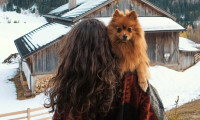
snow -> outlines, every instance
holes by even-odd
[[[15,12],[4,12],[0,11],[0,48],[0,63],[11,54],[13,53],[17,53],[17,50],[14,44],[14,40],[31,31],[34,29],[35,29],[46,23],[46,22],[45,18],[41,17],[34,17],[34,14],[28,15],[19,14]],[[15,20],[20,22],[18,23],[13,23]],[[11,22],[12,23],[8,23],[9,19]]]
[[[200,49],[195,48],[199,46],[200,46],[200,44],[196,44],[196,43],[188,39],[181,37],[179,37],[179,50],[188,51],[200,51]]]
[[[171,19],[166,17],[139,17],[139,21],[143,29],[145,29],[147,31],[153,31],[164,30],[162,31],[169,30],[186,30],[183,27]]]
[[[13,78],[16,74],[18,69],[17,69],[19,65],[17,64],[0,64],[0,109],[0,114],[8,113],[10,112],[14,112],[22,110],[26,110],[28,108],[35,108],[42,107],[44,103],[45,98],[44,94],[37,95],[36,97],[31,99],[25,100],[17,100],[16,92],[16,88],[15,87],[14,82],[8,81],[8,79]],[[0,120],[4,120],[9,118],[4,118]],[[47,109],[46,111],[48,111]]]
[[[106,2],[108,0],[86,0],[88,1],[84,3],[70,11],[62,15],[61,17],[72,18],[79,16],[92,9]]]
[[[200,67],[200,62],[195,65],[187,70],[183,72],[178,72],[167,68],[162,66],[156,66],[150,67],[151,78],[149,81],[157,90],[163,102],[165,108],[168,109],[173,108],[178,95],[180,98],[179,105],[181,105],[195,99],[200,99],[200,79],[199,75]],[[17,72],[18,64],[0,64],[0,109],[0,114],[17,111],[24,110],[28,108],[33,108],[42,107],[44,102],[45,98],[44,94],[39,94],[34,98],[26,100],[16,100],[16,89],[14,83],[7,80],[14,76]],[[25,18],[26,23],[16,23],[18,24],[10,23],[0,23],[0,62],[11,54],[17,52],[13,41],[17,38],[42,25],[47,22],[39,19],[36,23],[37,20],[29,21],[29,17]],[[12,19],[14,20],[18,14],[14,14]],[[24,20],[18,19],[22,22]],[[61,31],[58,28],[57,31]],[[5,12],[4,14],[7,16]],[[0,17],[1,19],[2,21],[2,17]],[[158,18],[160,17],[155,17]]]
[[[16,89],[14,83],[8,80],[9,79],[16,75],[18,68],[18,63],[12,64],[2,64],[3,60],[7,58],[10,54],[15,53],[17,53],[17,50],[14,44],[14,40],[27,33],[39,27],[44,24],[46,24],[46,22],[45,18],[41,17],[34,16],[34,14],[27,15],[19,14],[15,12],[4,12],[0,11],[0,109],[0,114],[18,111],[22,110],[26,110],[28,108],[33,108],[42,107],[44,102],[45,97],[44,94],[37,95],[36,97],[31,99],[25,100],[17,100],[16,91]],[[10,118],[1,118],[1,120],[5,120]],[[13,23],[15,21],[19,21],[19,23]],[[11,23],[8,23],[9,20]]]
[[[3,23],[8,23],[8,22],[12,23],[16,22],[21,23],[42,23],[40,22],[45,23],[47,22],[44,17],[41,17],[37,15],[33,14],[30,13],[24,10],[23,12],[22,10],[23,14],[16,13],[15,11],[9,12],[4,12],[0,11],[0,24]]]
[[[166,17],[138,17],[139,22],[144,31],[148,32],[149,30],[150,32],[157,31],[169,31],[167,30],[173,31],[171,30],[180,31],[178,30],[182,31],[185,29],[180,25],[171,19]],[[101,17],[99,18],[95,18],[97,19],[103,22],[105,22],[103,23],[107,26],[111,20],[111,17]]]
[[[200,62],[183,72],[178,72],[167,68],[162,66],[158,66],[150,67],[151,79],[149,80],[152,85],[156,88],[163,102],[165,108],[168,109],[175,107],[175,100],[177,100],[177,96],[179,96],[179,105],[181,105],[195,99],[199,99],[200,97],[200,77],[197,76],[199,76],[200,66]]]
[[[68,10],[68,4],[69,3],[65,4],[49,12],[49,14],[59,14],[64,11],[67,10]],[[77,6],[78,6],[88,1],[89,0],[76,0],[76,2]]]
[[[29,44],[26,46],[29,50],[29,51],[38,49],[40,47],[47,44],[65,34],[72,28],[61,24],[56,23],[52,23],[50,24],[45,25],[40,28],[36,30],[31,32],[31,33],[24,36],[23,37],[26,41]],[[31,48],[31,49],[29,48],[30,46]]]

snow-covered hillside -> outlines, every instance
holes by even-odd
[[[11,54],[17,52],[17,50],[14,44],[14,40],[31,31],[46,23],[48,23],[47,22],[44,17],[38,17],[34,16],[34,14],[25,15],[23,14],[19,14],[15,12],[4,12],[0,11],[0,48],[0,63]],[[14,23],[14,21],[19,21],[19,23]],[[11,23],[8,22],[10,21]]]

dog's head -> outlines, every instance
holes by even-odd
[[[133,11],[130,11],[126,10],[126,15],[124,15],[122,11],[116,10],[113,15],[112,19],[108,27],[108,30],[111,31],[112,31],[112,35],[116,37],[115,38],[114,40],[117,40],[121,42],[126,42],[131,40],[135,41],[134,40],[137,36],[140,31],[138,31],[138,27],[140,28],[139,22],[138,21],[138,17],[136,12],[132,10]]]

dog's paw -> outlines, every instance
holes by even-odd
[[[139,85],[144,92],[146,92],[148,87],[148,85],[147,81],[143,82],[139,82]]]

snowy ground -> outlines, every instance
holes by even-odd
[[[0,114],[17,111],[21,110],[25,110],[28,108],[35,108],[43,106],[44,100],[44,94],[37,95],[35,98],[27,100],[16,100],[17,96],[16,95],[16,89],[14,83],[10,81],[7,80],[11,78],[17,73],[18,64],[9,64],[11,65],[6,64],[2,64],[2,61],[6,58],[11,54],[13,53],[17,53],[17,50],[14,44],[14,40],[31,31],[48,22],[42,17],[34,16],[34,14],[25,15],[21,14],[17,14],[16,12],[4,12],[0,11],[0,109]],[[14,23],[14,21],[18,21],[20,23]],[[12,23],[8,23],[9,20]]]
[[[200,66],[200,62],[194,66],[183,72],[178,72],[167,68],[162,66],[158,66],[150,67],[150,71],[151,75],[150,83],[156,88],[163,102],[165,108],[168,109],[169,109],[176,106],[173,105],[175,104],[175,100],[177,100],[177,96],[179,96],[179,105],[181,105],[195,99],[199,99],[200,97],[200,77],[197,76],[199,76]]]
[[[0,109],[0,114],[12,112],[23,110],[26,110],[28,108],[33,108],[42,107],[44,103],[45,98],[43,94],[38,95],[34,98],[26,100],[17,100],[16,92],[16,88],[15,87],[14,82],[8,81],[8,79],[12,78],[17,72],[18,64],[9,64],[11,65],[4,64],[0,64]],[[7,119],[9,118],[5,118],[3,119]]]
[[[16,74],[18,65],[16,64],[7,65],[5,64],[1,64],[2,61],[12,53],[17,52],[16,48],[14,44],[14,40],[32,30],[46,23],[45,18],[40,17],[36,20],[33,16],[25,17],[21,17],[23,20],[18,17],[19,14],[15,14],[11,15],[13,19],[19,19],[19,21],[23,21],[25,19],[26,23],[23,22],[19,23],[8,23],[4,22],[0,23],[0,109],[0,114],[10,112],[21,110],[25,110],[27,108],[35,108],[43,106],[44,100],[44,94],[37,95],[36,97],[28,100],[16,100],[16,90],[13,82],[8,81],[8,79],[13,77]],[[155,86],[163,102],[166,109],[173,108],[178,95],[180,99],[179,105],[190,101],[194,99],[200,98],[200,79],[199,75],[200,67],[200,62],[194,66],[183,72],[179,72],[169,69],[165,67],[159,66],[150,67],[151,76],[150,83]],[[11,13],[6,14],[0,12],[0,21],[4,21],[6,17],[1,17],[2,14],[8,15]]]

